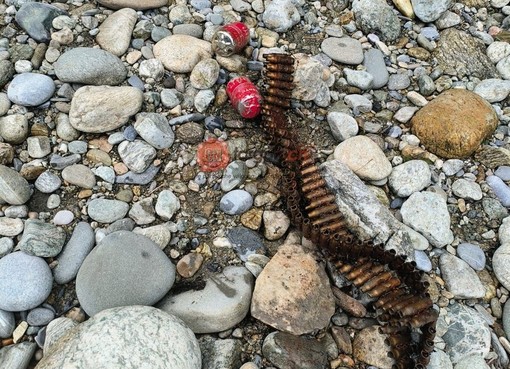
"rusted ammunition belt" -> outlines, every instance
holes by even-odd
[[[415,262],[407,262],[405,256],[396,254],[394,250],[386,251],[382,245],[375,245],[370,241],[361,241],[348,229],[344,218],[335,201],[335,195],[329,190],[315,162],[312,149],[300,142],[294,130],[290,127],[286,111],[289,107],[293,86],[294,58],[286,54],[267,54],[263,80],[267,86],[262,109],[262,124],[269,136],[281,163],[283,175],[283,191],[292,223],[301,230],[304,236],[314,242],[334,264],[347,281],[372,298],[377,318],[381,325],[380,332],[387,334],[387,342],[391,348],[389,355],[395,359],[394,369],[425,369],[430,359],[435,333],[435,327],[438,315],[427,292],[428,282],[423,281],[423,272],[417,270]],[[411,333],[421,330],[421,336],[417,343],[412,341]]]

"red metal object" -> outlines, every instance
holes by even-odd
[[[245,118],[253,118],[260,114],[261,108],[262,98],[256,86],[246,77],[238,77],[231,80],[227,85],[226,91],[234,108]]]
[[[213,36],[212,41],[212,47],[214,52],[219,55],[224,57],[229,56],[242,50],[248,43],[250,38],[249,33],[249,29],[243,22],[234,22],[220,27]]]
[[[202,172],[211,172],[218,171],[224,169],[228,165],[229,161],[229,157],[228,148],[226,142],[218,140],[214,138],[209,138],[208,140],[198,145],[197,160]]]

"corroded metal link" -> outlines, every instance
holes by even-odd
[[[391,348],[390,355],[395,358],[395,369],[425,369],[428,364],[433,347],[436,323],[438,314],[433,308],[432,302],[427,294],[428,283],[423,281],[423,272],[417,270],[415,262],[408,262],[405,257],[397,255],[394,250],[387,251],[380,245],[375,245],[370,241],[360,242],[348,229],[344,217],[336,204],[336,197],[328,188],[315,162],[312,149],[300,142],[294,130],[289,129],[289,121],[284,112],[289,108],[293,87],[294,57],[284,54],[265,54],[265,82],[268,86],[266,99],[262,104],[262,125],[270,136],[284,168],[283,193],[286,197],[292,222],[302,231],[303,235],[315,243],[329,255],[340,273],[361,291],[376,299],[374,303],[378,319],[383,325],[379,330],[389,335],[388,341]],[[411,344],[411,329],[418,329],[422,332],[419,342]]]

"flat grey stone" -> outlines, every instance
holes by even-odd
[[[145,171],[150,165],[152,161],[156,156],[156,150],[152,146],[141,140],[136,140],[132,142],[126,141],[121,142],[118,147],[119,155],[126,166],[132,171],[136,173],[141,173]]]
[[[383,54],[380,50],[376,49],[370,49],[366,51],[365,50],[363,64],[365,67],[367,72],[370,73],[373,77],[372,87],[375,89],[381,88],[387,84],[389,79],[389,73],[386,67]]]
[[[253,284],[253,276],[245,267],[228,266],[220,273],[212,276],[206,280],[205,288],[175,294],[171,293],[160,302],[158,306],[162,310],[179,317],[196,333],[207,333],[220,332],[233,327],[241,321],[247,314],[249,310]]]
[[[155,148],[160,149],[171,147],[175,139],[175,135],[166,118],[160,114],[152,113],[142,113],[137,115],[137,119],[134,125],[134,127],[138,134],[147,142]]]
[[[38,369],[54,369],[66,367],[87,368],[92,361],[95,368],[123,369],[140,369],[145,367],[153,369],[166,369],[170,368],[189,369],[201,369],[201,357],[198,343],[193,333],[180,319],[152,307],[140,306],[130,306],[108,309],[98,314],[85,322],[70,330],[46,352],[43,358],[38,364]]]
[[[118,200],[100,199],[94,199],[89,202],[88,207],[88,215],[93,219],[101,223],[111,223],[115,221],[123,218],[127,213],[129,209],[129,205],[126,203]]]
[[[440,267],[442,276],[449,291],[454,294],[457,299],[480,298],[484,297],[486,292],[484,286],[475,272],[466,262],[446,252],[440,258]]]
[[[73,48],[61,55],[54,65],[56,75],[62,82],[66,82],[93,85],[118,85],[126,79],[127,71],[122,62],[118,57],[107,51],[94,48],[79,47]]]
[[[47,193],[52,193],[59,189],[61,185],[61,180],[57,175],[50,171],[45,171],[37,178],[35,182],[35,186],[40,192]]]
[[[441,195],[426,191],[428,192],[415,192],[405,201],[401,208],[401,212],[404,223],[420,233],[428,239],[431,244],[437,247],[442,247],[453,242],[454,237],[450,227],[450,217],[445,200]]]
[[[452,4],[452,0],[411,0],[412,5],[415,15],[422,21],[426,23],[432,22],[438,19],[443,13],[447,11]]]
[[[54,257],[59,254],[63,247],[66,237],[66,233],[64,229],[37,219],[29,219],[26,220],[23,234],[18,246],[21,250],[28,254],[41,257]]]
[[[40,307],[36,307],[38,308],[33,309],[28,313],[27,318],[27,323],[31,326],[44,326],[48,324],[53,320],[55,316],[55,312],[48,308]]]
[[[74,164],[65,167],[62,172],[62,178],[69,183],[80,187],[89,189],[93,188],[96,184],[96,180],[94,174],[90,168],[82,164]]]
[[[175,267],[169,259],[154,242],[146,237],[127,231],[119,231],[107,235],[88,255],[81,266],[76,279],[76,293],[82,307],[88,315],[94,315],[101,311],[112,307],[132,305],[152,305],[161,299],[171,288],[175,279]]]
[[[485,254],[483,250],[477,245],[472,244],[468,243],[461,243],[457,248],[457,253],[459,257],[471,266],[474,270],[479,271],[483,270],[485,266],[486,260]]]
[[[337,37],[329,37],[324,40],[321,45],[321,50],[328,56],[333,60],[343,64],[356,65],[362,63],[364,57],[362,47],[359,41],[349,37],[335,38]]]
[[[471,180],[463,179],[465,178],[460,178],[453,183],[452,188],[453,193],[457,196],[464,199],[473,200],[477,201],[482,199],[483,195],[481,188],[479,184]]]
[[[75,278],[81,265],[90,251],[94,248],[95,240],[94,231],[88,223],[84,222],[79,222],[75,227],[69,240],[58,257],[58,265],[53,269],[53,273],[56,283],[63,284],[70,282]]]
[[[416,192],[420,191],[430,184],[431,178],[431,172],[429,166],[425,161],[419,160],[410,160],[393,168],[393,169],[388,179],[388,183],[393,192],[400,197],[407,197]]]
[[[19,312],[31,309],[36,307],[46,300],[51,291],[52,285],[52,276],[50,268],[44,259],[26,254],[22,251],[9,254],[0,259],[0,309],[7,311]]]
[[[156,213],[164,220],[170,220],[174,215],[181,207],[180,202],[178,198],[172,191],[168,190],[164,190],[159,193],[155,208]]]

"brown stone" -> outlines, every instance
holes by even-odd
[[[14,156],[14,149],[10,144],[6,143],[0,143],[0,164],[3,165],[7,165],[7,166],[12,163]]]
[[[86,157],[89,162],[93,164],[97,164],[100,163],[109,166],[113,163],[109,155],[105,152],[101,150],[97,149],[91,149],[86,153]]]
[[[419,138],[426,149],[435,154],[447,158],[464,158],[469,156],[479,147],[483,140],[492,134],[498,124],[497,114],[489,103],[475,93],[466,90],[452,89],[441,94],[416,113],[411,121],[412,131]]]
[[[258,230],[261,226],[263,210],[255,207],[241,215],[241,222],[244,226],[253,230]]]
[[[251,312],[252,316],[277,329],[297,335],[306,334],[327,326],[335,310],[335,302],[330,287],[328,278],[322,266],[318,264],[313,254],[307,251],[300,245],[290,245],[286,244],[281,246],[279,250],[265,267],[257,279],[252,299]]]
[[[382,334],[378,331],[379,327],[377,326],[372,326],[362,330],[355,336],[353,344],[353,350],[355,358],[367,364],[375,366],[381,369],[391,369],[394,363],[393,359],[387,356],[387,354],[390,350],[390,346],[386,343],[385,344],[386,335]]]
[[[339,289],[335,287],[333,287],[332,291],[340,308],[345,311],[356,317],[365,317],[367,312],[365,307],[358,301],[352,297],[346,294]]]
[[[428,60],[430,57],[430,52],[423,48],[419,47],[414,47],[408,50],[408,55],[417,59],[424,60]]]
[[[179,275],[185,278],[192,277],[200,268],[202,264],[204,259],[202,255],[198,253],[190,253],[181,258],[177,264],[176,269]]]
[[[347,354],[352,354],[352,343],[349,335],[345,328],[341,327],[333,326],[331,330],[332,335],[337,345],[340,352]]]

